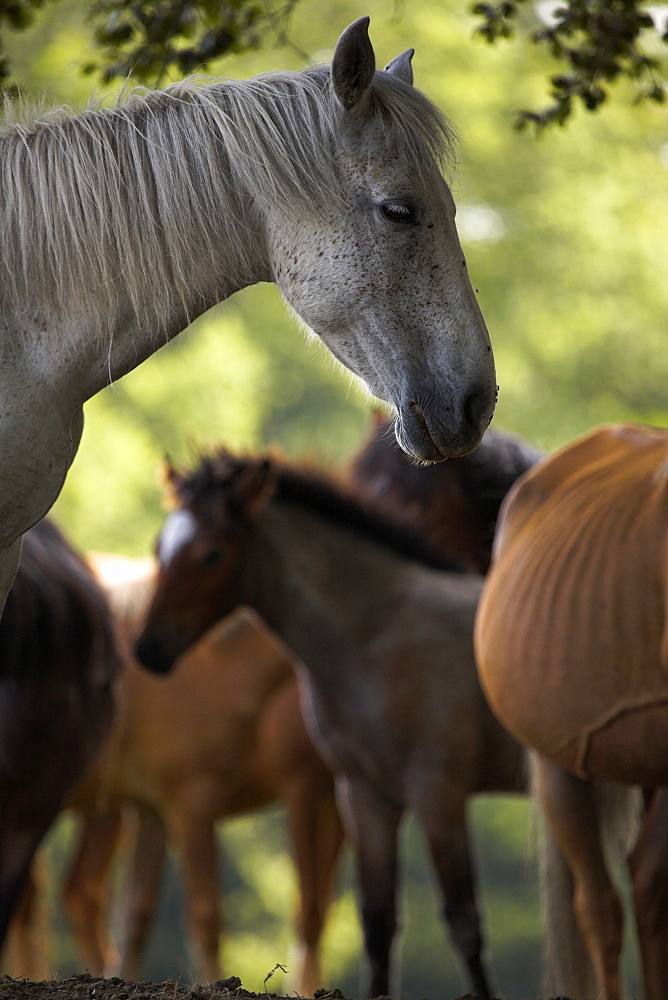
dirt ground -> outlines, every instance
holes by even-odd
[[[294,995],[288,998],[279,998],[277,994],[271,993],[256,994],[243,989],[240,980],[235,977],[209,985],[181,985],[171,980],[161,983],[125,981],[116,977],[105,979],[93,977],[87,974],[80,974],[67,979],[38,982],[22,979],[13,979],[7,976],[0,976],[0,1000],[297,1000]],[[346,1000],[341,992],[336,990],[318,990],[315,995],[315,1000]],[[470,994],[457,1000],[475,1000]]]

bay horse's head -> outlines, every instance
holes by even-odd
[[[177,659],[208,629],[238,606],[242,583],[244,549],[254,516],[273,493],[275,477],[269,460],[238,459],[221,450],[214,458],[204,459],[192,473],[181,473],[169,465],[166,471],[167,495],[174,508],[167,517],[157,541],[158,573],[155,591],[145,619],[143,630],[136,642],[137,658],[155,673],[169,673]]]
[[[362,17],[345,30],[337,43],[330,73],[322,82],[331,103],[327,154],[335,160],[331,191],[323,192],[317,208],[276,206],[267,223],[273,277],[290,305],[344,365],[363,378],[373,393],[397,408],[396,434],[403,449],[416,458],[427,462],[464,454],[476,447],[492,417],[496,395],[495,367],[488,332],[471,285],[455,225],[455,204],[439,167],[454,149],[453,131],[438,110],[412,85],[411,50],[404,52],[381,71],[376,71],[374,51],[368,36],[369,17]]]

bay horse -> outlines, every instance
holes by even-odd
[[[61,110],[7,123],[0,132],[0,381],[3,488],[0,494],[0,605],[15,571],[21,534],[47,511],[58,495],[83,431],[82,403],[107,384],[130,371],[209,308],[245,286],[274,281],[295,312],[340,361],[397,410],[397,434],[403,448],[426,462],[474,449],[492,417],[496,391],[492,349],[455,228],[453,197],[440,169],[454,158],[453,129],[438,109],[412,85],[411,48],[377,72],[367,17],[360,17],[339,36],[331,66],[262,75],[246,81],[181,82],[159,92],[139,92],[114,108],[92,107],[77,115]]]
[[[215,822],[278,803],[284,807],[290,847],[297,874],[300,905],[296,924],[302,960],[297,984],[306,997],[322,986],[319,949],[343,838],[335,801],[333,778],[307,734],[300,707],[294,659],[248,609],[216,624],[182,658],[178,669],[168,678],[158,678],[139,665],[132,655],[132,645],[153,589],[153,560],[130,560],[98,554],[91,560],[109,595],[123,639],[123,664],[118,681],[118,714],[101,754],[68,803],[81,819],[77,846],[64,886],[64,905],[88,970],[138,979],[142,956],[155,912],[168,842],[176,849],[183,882],[187,927],[198,982],[220,980],[221,892]],[[119,954],[115,958],[108,937],[112,864],[119,852],[119,836],[128,819],[136,824],[122,890],[123,907]]]
[[[99,747],[111,721],[114,701],[113,684],[119,663],[115,629],[104,594],[86,565],[52,522],[42,521],[26,534],[18,572],[9,593],[0,626],[0,949],[25,885],[35,851]]]
[[[137,645],[138,656],[148,668],[164,674],[209,625],[240,604],[250,605],[297,655],[305,692],[305,714],[314,740],[334,773],[344,827],[356,853],[361,916],[370,972],[367,991],[370,996],[389,994],[391,955],[396,928],[397,839],[400,822],[407,809],[415,812],[426,835],[443,898],[444,915],[475,992],[482,998],[490,997],[467,833],[466,801],[474,792],[522,790],[523,760],[521,749],[494,720],[477,682],[472,645],[473,620],[482,578],[453,570],[408,525],[389,518],[359,488],[266,458],[236,459],[223,450],[187,474],[171,470],[169,476],[177,508],[168,516],[158,541],[159,573],[156,591]]]
[[[552,988],[576,996],[595,995],[603,1000],[620,1000],[619,958],[622,938],[622,908],[607,867],[602,842],[608,814],[593,791],[598,782],[617,784],[617,822],[630,833],[629,862],[646,1000],[666,1000],[668,981],[668,430],[624,423],[598,428],[545,460],[519,480],[504,506],[491,570],[483,594],[476,623],[476,651],[483,687],[498,718],[515,737],[535,751],[536,790],[550,833],[571,874],[570,888],[575,919],[570,928],[584,939],[583,961],[568,973],[558,968]],[[639,833],[634,841],[633,786],[643,788],[646,807]],[[557,940],[550,950],[554,957],[574,954],[573,946]]]
[[[543,454],[523,439],[502,431],[487,430],[478,448],[472,453],[450,459],[446,462],[419,466],[398,447],[392,433],[392,421],[376,413],[369,439],[350,463],[350,475],[382,503],[401,510],[429,539],[430,543],[440,554],[468,571],[486,574],[490,565],[495,528],[502,501],[517,478],[529,469]]]

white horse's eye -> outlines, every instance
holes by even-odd
[[[403,201],[389,201],[381,204],[380,207],[381,214],[387,219],[393,222],[397,223],[407,224],[416,222],[416,214],[412,205]]]

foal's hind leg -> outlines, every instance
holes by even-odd
[[[534,756],[534,781],[545,818],[573,874],[574,886],[573,904],[577,920],[594,968],[599,1000],[621,1000],[620,957],[622,941],[622,907],[606,867],[600,840],[600,833],[596,802],[590,782],[579,779],[539,755]]]
[[[466,797],[458,791],[446,795],[440,790],[426,793],[415,809],[424,830],[444,901],[444,915],[448,925],[453,943],[466,965],[472,990],[482,1000],[489,1000],[491,994],[482,958],[483,943],[479,916],[475,895],[474,879],[466,820]]]
[[[629,859],[633,883],[634,901],[643,972],[645,1000],[667,1000],[668,996],[668,788],[663,787],[654,791],[641,833]]]
[[[378,793],[365,780],[351,779],[337,779],[337,790],[340,810],[346,832],[353,846],[356,857],[358,891],[366,952],[370,966],[369,984],[365,992],[368,997],[388,996],[390,989],[390,969],[393,943],[397,926],[396,903],[397,873],[397,836],[402,810]]]

